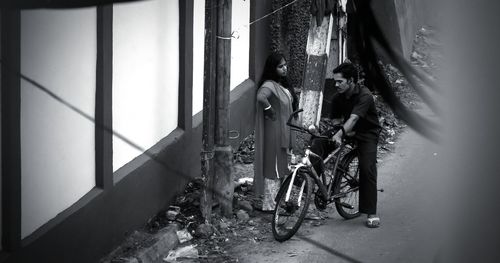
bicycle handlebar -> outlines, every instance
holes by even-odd
[[[326,139],[330,139],[328,136],[320,135],[311,131],[308,129],[304,127],[302,127],[292,123],[292,118],[298,115],[299,113],[305,111],[302,109],[298,109],[291,114],[286,124],[287,125],[291,127],[296,129],[301,132],[310,134],[313,138]],[[334,124],[334,128],[340,128],[342,131],[342,138],[344,138],[346,134],[344,127],[341,125],[336,124],[335,126]]]
[[[298,131],[309,134],[315,138],[330,139],[326,136],[320,135],[315,133],[304,127],[302,127],[293,123],[292,122],[292,118],[296,116],[301,112],[303,112],[303,109],[298,109],[291,114],[286,124],[287,125],[298,130]]]
[[[295,125],[291,123],[292,118],[296,116],[297,115],[299,114],[297,113],[303,112],[303,109],[299,109],[295,111],[289,116],[289,117],[286,124],[289,126],[294,127],[300,128],[300,127]]]

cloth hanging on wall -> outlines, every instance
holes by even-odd
[[[321,26],[323,19],[324,16],[328,16],[335,10],[337,5],[336,0],[314,0],[311,2],[311,6],[310,11],[311,15],[315,17],[316,19],[317,26]]]

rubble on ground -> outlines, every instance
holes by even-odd
[[[255,149],[254,151],[255,144],[254,137],[254,133],[252,132],[253,133],[248,136],[241,142],[239,147],[235,152],[233,156],[234,156],[234,162],[239,163],[249,164],[254,162],[254,155]]]
[[[196,248],[196,245],[189,245],[185,246],[179,247],[174,250],[170,251],[167,256],[167,257],[163,258],[164,263],[165,262],[175,262],[180,261],[184,259],[198,259],[199,257],[199,252]]]

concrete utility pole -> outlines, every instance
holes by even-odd
[[[333,24],[332,14],[324,17],[320,26],[316,25],[315,17],[311,16],[310,26],[308,33],[308,39],[306,48],[307,58],[303,82],[303,90],[300,97],[299,107],[304,109],[300,121],[301,125],[308,127],[313,124],[318,127],[320,119],[323,96],[323,89],[325,81],[325,77],[328,58],[330,46],[330,42]]]
[[[215,174],[213,158],[214,156],[215,110],[216,69],[216,43],[217,17],[216,0],[207,0],[205,4],[205,50],[204,73],[203,115],[203,133],[202,137],[203,149],[201,155],[201,161],[202,177],[204,181],[204,187],[200,203],[201,211],[206,223],[210,223],[213,203],[213,194]]]
[[[217,0],[217,53],[216,92],[216,109],[215,152],[215,173],[216,177],[215,184],[215,188],[218,193],[216,196],[220,206],[221,215],[228,217],[233,217],[232,204],[234,190],[232,174],[232,149],[228,142],[229,114],[230,86],[231,38],[231,14],[232,0]]]

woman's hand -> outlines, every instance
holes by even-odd
[[[269,119],[273,121],[277,120],[276,119],[276,115],[275,110],[271,107],[267,108],[269,109],[264,110],[264,115],[265,119]]]

